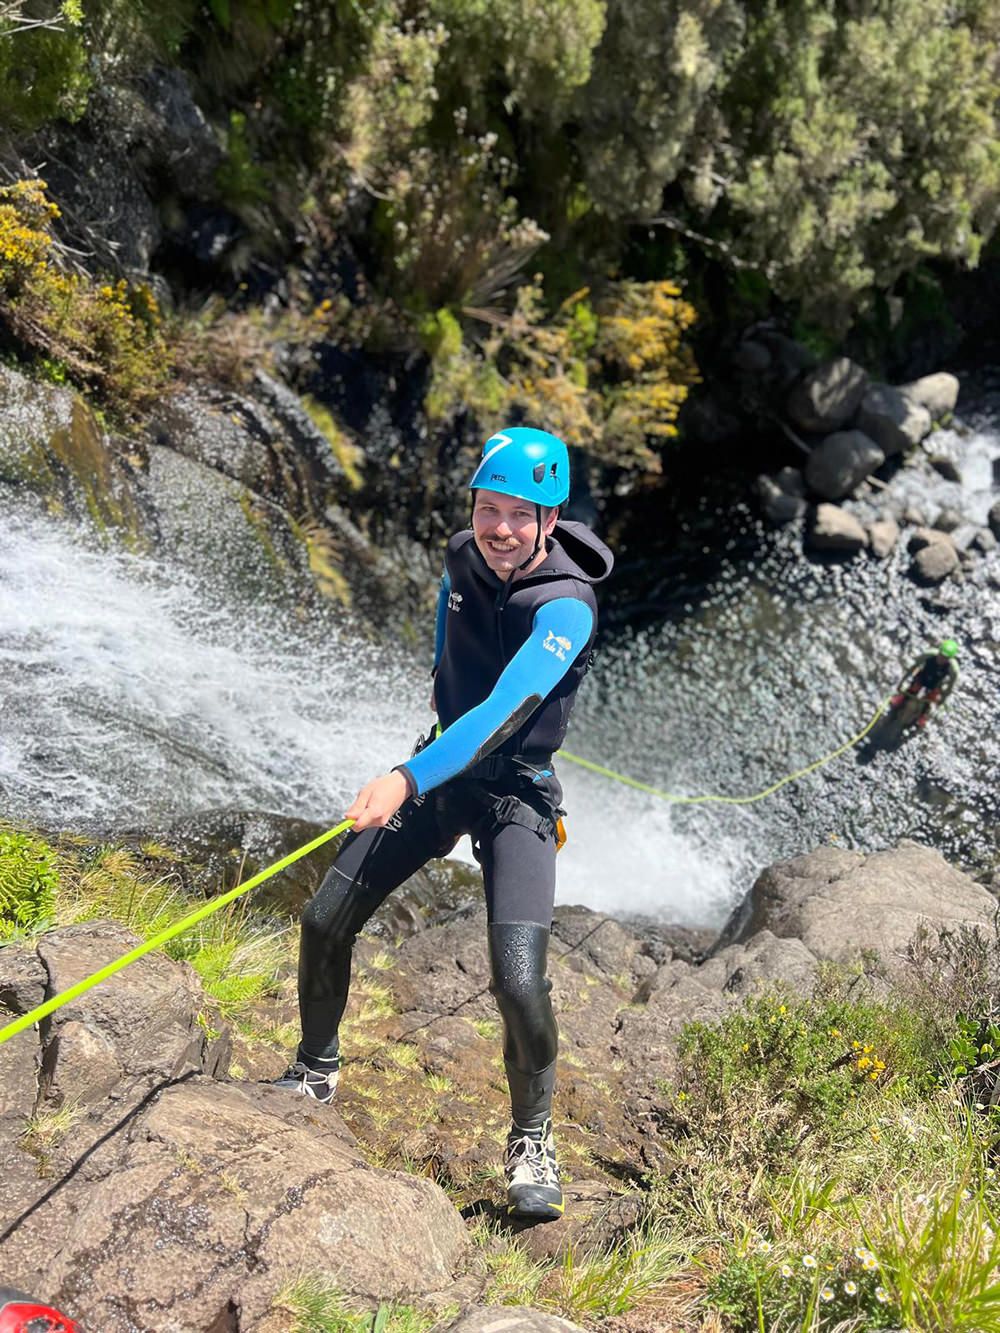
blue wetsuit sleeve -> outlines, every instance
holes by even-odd
[[[440,661],[444,646],[447,617],[448,602],[451,589],[450,576],[446,567],[440,581],[436,615],[434,665],[435,671]]]
[[[457,776],[497,748],[516,732],[558,684],[590,637],[595,617],[587,604],[575,598],[559,598],[543,605],[535,614],[531,634],[501,674],[489,697],[458,719],[430,745],[398,768],[408,777],[415,794],[420,795]]]

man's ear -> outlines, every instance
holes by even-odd
[[[558,519],[560,512],[560,507],[556,506],[550,511],[543,524],[543,532],[546,537],[551,534]]]

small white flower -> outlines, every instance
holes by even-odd
[[[857,1285],[854,1281],[850,1280],[844,1283],[844,1292],[848,1295],[852,1296],[856,1294],[858,1289]]]
[[[862,1261],[862,1267],[867,1271],[871,1271],[878,1268],[878,1263],[874,1255],[869,1252]]]
[[[881,1304],[886,1304],[889,1300],[889,1296],[887,1291],[883,1287],[879,1286],[875,1288],[875,1299]]]
[[[770,1253],[773,1247],[771,1243],[766,1240],[761,1240],[758,1244],[758,1253],[766,1255]]]
[[[832,1288],[827,1286],[822,1288],[819,1294],[820,1296],[820,1300],[825,1303],[831,1301],[834,1297],[834,1292]]]
[[[811,1254],[807,1254],[803,1256],[802,1261],[803,1266],[809,1269],[813,1269],[817,1267],[817,1259]]]
[[[785,1263],[781,1265],[780,1272],[782,1278],[790,1278],[793,1274],[793,1270],[790,1264]]]

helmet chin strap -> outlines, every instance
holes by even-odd
[[[518,566],[516,572],[523,572],[535,559],[540,551],[543,538],[542,531],[542,506],[536,502],[535,506],[536,514],[536,537],[533,549],[530,555],[522,564]]]

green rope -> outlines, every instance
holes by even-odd
[[[160,947],[175,937],[326,843],[346,830],[353,821],[345,820],[221,896],[213,899],[200,908],[167,928],[126,954],[0,1029],[0,1045],[153,950]]]
[[[752,803],[770,795],[785,785],[812,772],[835,759],[858,743],[870,732],[884,712],[888,701],[880,703],[874,715],[864,729],[833,751],[806,767],[789,774],[760,792],[748,796],[736,797],[717,795],[688,796],[671,794],[571,753],[565,750],[558,751],[558,756],[596,773],[668,801],[676,803],[696,804],[713,802],[740,805]]]
[[[0,1045],[153,950],[161,947],[167,942],[345,831],[353,821],[345,820],[221,896],[211,901],[113,962],[0,1029]],[[883,713],[888,701],[883,701],[865,728],[833,751],[806,767],[789,774],[763,790],[750,796],[736,797],[716,795],[687,796],[671,794],[564,750],[557,751],[559,756],[600,775],[674,803],[696,804],[713,802],[739,805],[752,803],[772,794],[785,785],[814,771],[845,753],[869,733]]]

